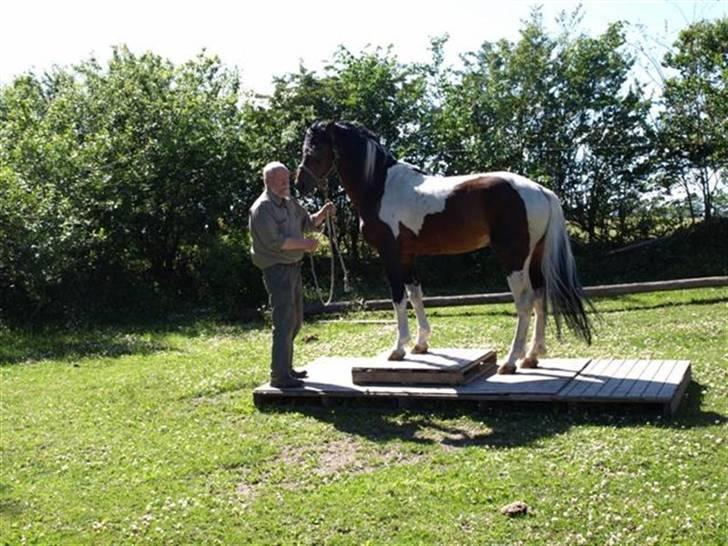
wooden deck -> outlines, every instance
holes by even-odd
[[[542,359],[537,369],[521,370],[512,375],[496,375],[494,365],[488,366],[481,375],[462,385],[429,386],[425,385],[356,385],[352,379],[352,368],[374,367],[383,360],[381,356],[369,358],[321,357],[305,367],[309,376],[302,388],[278,389],[266,384],[254,389],[254,401],[257,406],[303,400],[327,404],[338,399],[394,399],[403,405],[416,400],[468,400],[482,402],[555,402],[571,404],[594,403],[623,404],[637,404],[643,406],[657,406],[666,414],[674,414],[690,380],[690,362],[679,360],[638,360],[581,358],[571,359]],[[470,354],[474,360],[485,354],[484,350],[435,349],[440,356]],[[408,360],[422,355],[408,355]]]

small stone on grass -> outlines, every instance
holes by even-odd
[[[528,512],[529,507],[525,502],[521,501],[515,501],[501,508],[501,513],[510,517],[514,517],[526,515]]]

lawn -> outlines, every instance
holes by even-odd
[[[692,360],[694,379],[676,416],[669,418],[625,408],[578,410],[544,406],[498,407],[483,411],[443,407],[404,411],[360,407],[271,409],[261,412],[252,405],[252,390],[267,379],[270,328],[263,323],[227,324],[209,320],[177,319],[162,324],[45,330],[0,329],[0,544],[566,544],[728,544],[728,453],[726,446],[728,400],[728,288],[657,293],[595,300],[602,317],[592,346],[586,347],[569,335],[559,343],[550,331],[547,340],[552,356],[605,356]],[[296,358],[301,364],[323,355],[372,355],[391,346],[395,328],[389,312],[309,319],[298,340]],[[512,304],[431,309],[432,346],[495,347],[504,356],[516,321]],[[508,518],[499,509],[517,499],[531,507],[526,516]]]

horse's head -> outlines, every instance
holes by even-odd
[[[296,187],[304,194],[310,193],[316,188],[325,193],[329,173],[335,168],[335,158],[333,134],[333,123],[317,122],[308,128],[305,135],[302,160],[298,167],[295,182]]]

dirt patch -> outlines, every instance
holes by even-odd
[[[431,422],[416,431],[415,438],[438,444],[446,451],[451,451],[470,446],[484,445],[489,443],[492,435],[492,429],[469,422],[465,423],[445,424]]]
[[[337,474],[342,471],[347,469],[351,469],[356,472],[365,471],[366,463],[360,459],[367,457],[352,438],[348,437],[343,439],[332,442],[326,444],[319,456],[318,465],[316,472],[320,475],[326,475]]]
[[[368,473],[391,465],[416,464],[424,460],[424,455],[401,450],[399,445],[384,446],[372,445],[360,442],[350,435],[335,440],[316,445],[289,447],[283,448],[275,460],[268,461],[270,465],[281,465],[294,470],[281,482],[274,477],[277,473],[265,471],[252,482],[244,476],[237,486],[236,491],[242,502],[247,502],[254,498],[267,487],[291,490],[298,489],[311,481],[311,476],[315,476],[314,482],[335,480],[341,474],[351,475]]]

